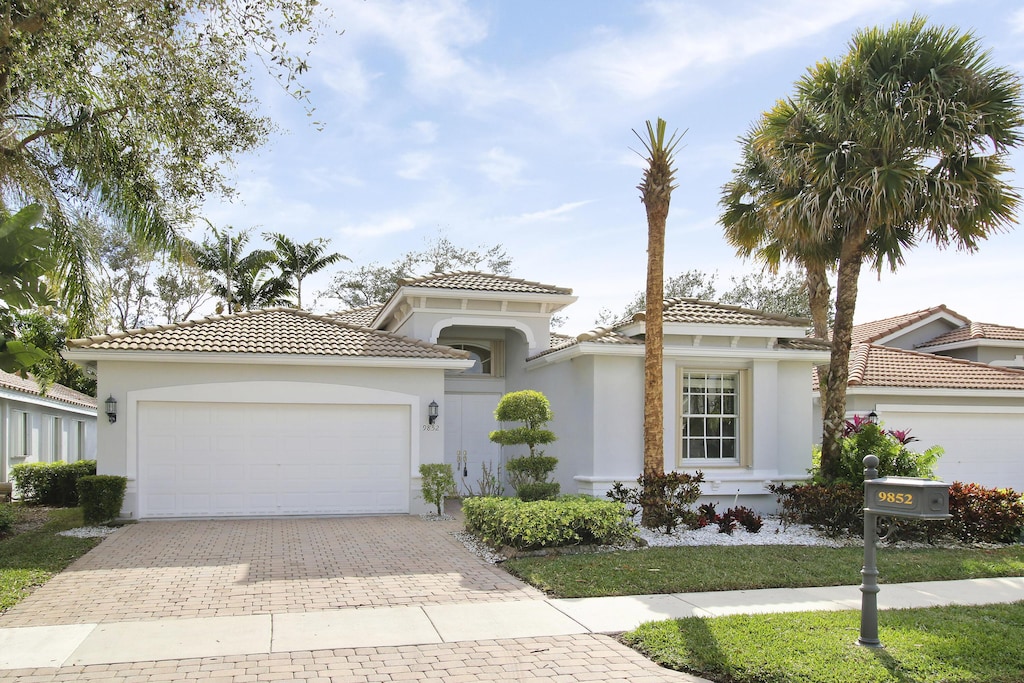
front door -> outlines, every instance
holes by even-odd
[[[502,394],[447,394],[445,398],[445,462],[451,465],[458,485],[460,495],[481,494],[481,480],[487,476],[484,470],[485,466],[493,476],[498,474],[498,468],[502,466],[500,446],[490,441],[489,434],[499,426],[494,417],[494,412]]]

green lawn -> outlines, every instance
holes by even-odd
[[[859,585],[863,556],[862,548],[777,546],[714,546],[653,548],[635,551],[523,558],[506,561],[503,566],[513,574],[556,597],[585,597],[809,586]],[[991,549],[961,548],[895,549],[882,547],[878,553],[880,583],[886,584],[921,581],[1017,576],[1024,576],[1024,544]]]
[[[856,611],[736,616],[708,619],[692,618],[649,623],[623,635],[623,641],[662,665],[725,683],[1006,683],[1024,681],[1024,648],[1020,647],[1024,626],[1024,602],[1007,605],[965,606],[883,611],[879,617],[879,637],[885,648],[875,649],[857,646],[860,613]]]
[[[59,531],[83,526],[83,517],[81,508],[51,509],[45,524],[37,528],[0,539],[0,612],[6,611],[29,593],[31,589],[44,583],[98,543],[100,539],[92,538],[83,539],[56,535]],[[29,508],[18,510],[23,514],[29,513]]]

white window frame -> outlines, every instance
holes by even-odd
[[[752,443],[751,376],[749,369],[739,368],[702,368],[680,366],[677,370],[676,394],[677,398],[676,462],[678,467],[690,469],[715,467],[730,468],[748,467],[751,462]],[[711,436],[721,444],[730,438],[734,444],[732,457],[687,457],[686,438],[695,438],[688,436],[688,425],[693,420],[710,420],[714,419],[735,419],[733,434],[729,435],[697,435],[706,440]],[[735,390],[732,412],[724,412],[724,394],[715,394],[723,398],[723,407],[714,412],[708,412],[707,408],[701,413],[689,413],[690,379],[706,379],[713,376],[735,378]]]
[[[490,372],[472,372],[472,368],[462,371],[445,371],[456,376],[468,378],[483,378],[488,379],[504,377],[505,373],[504,344],[501,340],[479,339],[453,339],[449,340],[439,340],[439,343],[460,350],[469,350],[464,347],[475,347],[487,350],[490,356],[489,362]]]
[[[49,461],[54,462],[64,460],[65,455],[64,451],[63,436],[63,418],[59,416],[50,415],[48,420],[49,430]]]
[[[10,419],[11,429],[9,437],[10,457],[23,458],[31,455],[31,413],[22,410],[12,409],[10,413]]]
[[[75,461],[85,459],[86,423],[84,420],[74,420],[74,444],[73,453]],[[69,449],[69,459],[72,454],[72,449]]]

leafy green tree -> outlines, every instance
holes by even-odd
[[[385,303],[398,287],[400,280],[423,276],[435,272],[453,272],[463,270],[484,270],[493,274],[508,275],[511,271],[512,260],[501,245],[471,249],[457,246],[445,237],[439,236],[422,251],[410,251],[388,264],[373,263],[335,275],[330,286],[323,294],[329,297],[340,299],[346,307],[354,308]]]
[[[264,237],[270,240],[274,248],[275,262],[282,273],[282,277],[290,281],[295,295],[295,306],[302,310],[302,283],[304,279],[343,259],[351,260],[339,253],[325,253],[331,241],[322,237],[303,244],[296,243],[282,233],[264,233]]]
[[[211,298],[213,282],[206,273],[193,264],[186,262],[172,262],[167,264],[163,272],[154,279],[154,288],[158,309],[167,323],[177,323],[189,319],[203,303]]]
[[[712,301],[717,299],[715,282],[717,278],[717,273],[709,273],[696,269],[692,269],[674,277],[667,278],[664,284],[664,298],[695,298]],[[609,309],[602,309],[599,313],[595,324],[602,325],[611,325],[621,321],[630,319],[637,313],[644,311],[646,306],[646,294],[642,291],[638,291],[632,300],[621,313],[615,314]]]
[[[108,224],[97,228],[98,234],[96,250],[97,262],[94,278],[98,281],[97,299],[104,304],[104,318],[114,329],[122,331],[137,328],[152,323],[153,313],[152,307],[154,292],[152,288],[152,280],[157,257],[154,248],[113,225]],[[82,220],[79,224],[84,229],[88,229]]]
[[[54,274],[75,326],[82,327],[93,313],[85,245],[68,211],[83,206],[105,216],[134,235],[160,248],[178,243],[178,227],[190,219],[209,192],[231,192],[225,171],[233,158],[262,144],[271,129],[270,121],[260,113],[249,72],[251,64],[262,63],[290,94],[302,100],[307,94],[296,79],[308,68],[303,57],[286,47],[285,36],[313,33],[317,0],[31,0],[10,0],[0,5],[0,206],[9,211],[34,202],[45,206],[57,266]]]
[[[19,340],[36,348],[46,355],[31,367],[32,374],[44,390],[51,384],[59,384],[91,396],[96,396],[96,377],[88,373],[75,363],[65,360],[60,353],[66,348],[67,332],[67,322],[65,317],[50,306],[17,313],[15,317],[15,325]]]
[[[822,380],[824,395],[821,471],[825,479],[834,478],[841,453],[852,328],[862,263],[887,264],[893,271],[904,262],[905,251],[923,240],[973,251],[991,232],[1012,226],[1021,197],[1005,180],[1008,153],[1021,145],[1024,117],[1019,76],[1009,69],[994,67],[974,34],[929,25],[918,15],[908,22],[858,31],[851,40],[848,53],[838,60],[821,60],[797,82],[795,94],[765,113],[746,141],[769,172],[759,201],[778,249],[792,260],[815,265],[814,257],[824,254],[837,273],[831,360]]]
[[[719,299],[722,302],[760,311],[794,317],[811,318],[811,313],[807,287],[807,279],[795,272],[789,271],[780,274],[757,272],[730,278],[731,288],[723,293]],[[831,320],[831,307],[827,307],[826,319]]]
[[[52,269],[52,261],[49,256],[50,232],[37,225],[44,213],[40,205],[29,205],[12,216],[7,216],[0,206],[0,369],[25,375],[36,364],[46,359],[46,352],[18,335],[15,315],[17,310],[52,303],[45,276]]]
[[[259,249],[244,253],[250,237],[250,230],[244,230],[234,233],[230,227],[220,231],[210,224],[208,234],[202,243],[191,246],[191,256],[196,265],[211,275],[214,280],[212,292],[221,299],[217,312],[233,312],[283,304],[291,292],[290,284],[282,276],[272,274],[270,266],[275,260],[275,253],[269,250]]]

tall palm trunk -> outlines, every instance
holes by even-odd
[[[664,474],[664,404],[663,359],[664,248],[667,219],[674,183],[673,152],[679,138],[674,134],[666,140],[666,122],[659,118],[655,127],[647,121],[647,138],[640,137],[646,147],[648,167],[639,186],[648,221],[648,256],[645,325],[644,399],[644,447],[643,470],[645,478]],[[652,526],[651,510],[644,506],[641,524]]]
[[[810,311],[812,320],[814,337],[821,339],[827,339],[829,334],[828,311],[831,294],[831,288],[828,282],[825,264],[808,261],[805,268]],[[828,364],[817,365],[819,396],[819,408],[824,419],[826,404],[826,379],[828,375]]]
[[[857,236],[851,236],[844,241],[840,254],[836,290],[836,309],[832,337],[832,351],[826,377],[820,383],[825,388],[822,396],[823,418],[822,451],[820,469],[821,474],[826,481],[834,480],[839,461],[841,446],[840,439],[845,422],[845,413],[853,321],[858,290],[858,280],[864,256],[865,229]]]

